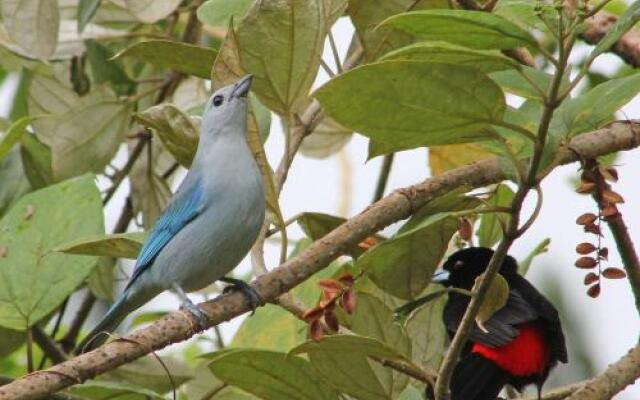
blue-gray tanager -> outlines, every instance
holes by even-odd
[[[233,284],[247,295],[254,309],[259,299],[245,282],[225,277],[248,253],[258,234],[264,219],[265,204],[261,174],[246,140],[247,98],[252,78],[249,74],[233,85],[218,89],[207,102],[203,113],[201,133],[197,150],[191,168],[151,232],[140,252],[132,275],[124,291],[78,349],[84,351],[97,347],[106,340],[107,335],[99,333],[113,331],[128,314],[146,303],[165,290],[173,289],[181,299],[183,308],[191,312],[202,325],[206,319],[202,311],[186,297],[185,293],[199,290],[219,280]]]

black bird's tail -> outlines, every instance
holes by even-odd
[[[451,382],[451,400],[496,400],[499,393],[509,380],[509,374],[493,362],[478,354],[471,353],[461,358],[454,370]]]

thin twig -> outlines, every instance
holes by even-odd
[[[52,360],[55,364],[66,361],[68,358],[67,354],[63,351],[55,340],[46,333],[41,327],[36,324],[31,328],[32,332],[33,340],[35,341],[46,356]]]
[[[339,55],[336,44],[333,34],[331,30],[329,30],[328,35],[328,37],[333,56],[336,66],[338,73],[342,73],[343,69],[341,61]]]
[[[33,340],[32,329],[30,328],[26,330],[26,347],[27,367],[27,371],[30,373],[34,371],[33,354]]]
[[[89,315],[96,301],[96,297],[92,292],[87,290],[85,297],[84,297],[67,333],[60,342],[64,351],[68,353],[74,349],[76,341],[81,329]]]

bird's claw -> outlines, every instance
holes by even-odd
[[[186,298],[182,303],[180,307],[181,310],[187,311],[195,317],[197,325],[197,329],[201,331],[205,329],[208,318],[201,309],[190,300]]]
[[[265,303],[260,297],[256,290],[250,285],[242,280],[238,279],[224,277],[219,280],[231,284],[223,289],[223,293],[227,293],[233,291],[240,291],[247,299],[252,310],[251,315],[255,314],[255,309]]]

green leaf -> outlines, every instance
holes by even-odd
[[[236,334],[231,344],[232,347],[248,347],[278,351],[288,351],[292,347],[304,341],[306,337],[307,329],[306,324],[295,317],[290,313],[275,305],[268,304],[258,309],[252,317],[244,320],[240,328]]]
[[[126,90],[118,90],[119,86],[125,85],[124,88],[133,83],[126,74],[120,60],[113,59],[114,53],[112,50],[95,40],[86,40],[85,43],[87,50],[87,58],[91,67],[93,79],[95,83],[99,83],[110,82],[114,84],[114,90],[121,94],[125,94]]]
[[[134,164],[129,175],[132,189],[134,215],[142,211],[143,221],[143,226],[145,230],[150,230],[158,217],[162,214],[172,195],[172,193],[166,181],[161,176],[174,162],[174,158],[156,141],[151,141],[151,154],[147,151],[143,151],[141,155]],[[129,141],[129,152],[134,145],[132,141]]]
[[[603,38],[599,40],[597,45],[592,51],[584,65],[588,68],[592,61],[601,54],[607,51],[628,31],[640,20],[640,1],[634,1],[608,30]]]
[[[128,57],[132,57],[144,62],[151,64],[161,69],[171,69],[186,74],[208,79],[216,54],[214,50],[209,48],[178,42],[166,40],[150,40],[133,44],[117,54],[114,58]]]
[[[81,99],[72,90],[53,78],[38,75],[33,79],[29,93],[29,111],[31,115],[52,114],[52,117],[43,117],[35,119],[32,124],[39,139],[51,149],[52,160],[51,165],[54,179],[58,181],[90,171],[101,172],[104,167],[113,157],[123,138],[129,122],[129,109],[127,103],[119,101],[114,92],[107,85],[99,85]]]
[[[213,26],[226,27],[231,19],[240,20],[245,16],[255,0],[236,0],[232,1],[224,0],[208,0],[198,7],[197,12],[197,17],[202,23]]]
[[[482,160],[492,157],[493,153],[488,151],[480,145],[475,143],[439,146],[431,146],[428,151],[429,156],[428,159],[431,176],[438,176],[450,170]]]
[[[57,0],[3,0],[1,9],[2,13],[2,17],[6,31],[10,39],[14,41],[24,51],[35,58],[46,60],[52,55],[56,47],[58,38],[58,30],[60,22]]]
[[[55,309],[88,275],[95,264],[94,257],[64,255],[50,250],[61,244],[82,237],[100,233],[104,230],[101,198],[94,182],[94,177],[87,175],[36,191],[21,198],[0,221],[0,244],[6,247],[7,252],[5,257],[0,258],[0,268],[3,278],[0,282],[0,325],[11,329],[22,330],[36,323]]]
[[[412,356],[411,357],[412,361],[418,365],[430,367],[437,370],[445,353],[445,349],[448,339],[446,329],[442,320],[442,315],[447,298],[443,296],[441,296],[436,299],[427,303],[409,316],[405,323],[405,328],[411,341]],[[438,289],[430,288],[427,292],[432,293]]]
[[[55,180],[61,180],[88,172],[101,172],[106,164],[111,160],[119,146],[128,128],[129,120],[129,109],[126,103],[116,101],[113,93],[108,91],[104,93],[104,101],[83,105],[79,108],[73,110],[63,118],[54,130],[54,136],[51,142],[52,158],[52,169]],[[109,100],[110,96],[114,100]]]
[[[493,315],[496,312],[506,305],[509,295],[509,286],[505,278],[498,273],[495,276],[488,289],[481,305],[475,318],[476,323],[481,330],[486,333],[490,332],[484,327],[484,322],[488,321]],[[484,274],[482,274],[476,278],[472,292],[476,291],[480,281]]]
[[[53,183],[52,160],[51,152],[50,148],[38,140],[35,135],[27,134],[22,137],[22,141],[20,151],[25,174],[34,189],[41,188]]]
[[[23,165],[18,148],[13,148],[4,159],[0,160],[0,190],[0,217],[21,197],[31,190],[31,186],[25,174]]]
[[[258,398],[239,389],[231,386],[228,386],[213,375],[208,367],[207,363],[201,363],[196,366],[195,378],[187,382],[182,389],[186,399],[205,399],[210,398],[211,393],[216,393],[212,400],[257,400]]]
[[[448,7],[447,0],[428,0],[424,1],[418,0],[350,0],[347,11],[355,28],[363,48],[366,61],[372,61],[388,51],[408,44],[413,41],[413,37],[406,33],[390,27],[378,26],[386,18],[393,15],[411,10],[430,8],[443,8]]]
[[[119,382],[114,382],[102,380],[92,380],[81,384],[73,386],[68,390],[71,395],[80,396],[85,399],[108,400],[116,398],[119,400],[140,400],[141,398],[150,399],[156,399],[161,400],[165,398],[162,395],[146,389],[141,388],[135,385]]]
[[[78,22],[78,32],[82,33],[84,29],[93,17],[98,9],[102,0],[79,0],[77,10],[77,14],[76,18]]]
[[[486,213],[481,216],[479,229],[477,233],[479,242],[479,246],[486,247],[491,247],[495,244],[502,238],[503,234],[499,219],[501,217],[500,213]],[[495,206],[509,207],[515,194],[511,188],[504,184],[498,185],[490,199],[488,199],[488,205]]]
[[[509,49],[524,46],[530,46],[537,47],[537,42],[529,33],[513,23],[497,15],[481,11],[453,10],[427,10],[425,11],[416,11],[395,15],[382,22],[382,25],[389,25],[403,30],[424,40],[435,41],[442,41],[478,49]]]
[[[315,94],[327,113],[342,125],[388,146],[387,151],[442,144],[462,143],[486,139],[491,122],[501,121],[506,106],[503,93],[496,84],[476,69],[453,65],[400,61],[387,61],[357,68],[336,77],[320,88]]]
[[[279,114],[288,115],[299,110],[307,98],[311,87],[316,77],[324,45],[325,36],[335,21],[344,11],[346,4],[345,0],[323,0],[319,1],[291,0],[285,1],[256,2],[238,27],[237,36],[240,56],[243,68],[254,75],[252,89],[264,105]],[[264,40],[264,38],[278,38],[278,40]]]
[[[17,331],[12,329],[2,328],[0,326],[0,358],[7,359],[5,358],[16,350],[25,342],[26,336],[25,332]]]
[[[555,113],[550,128],[551,134],[555,137],[562,137],[568,139],[580,133],[596,129],[613,120],[615,112],[633,99],[640,91],[640,74],[633,74],[626,77],[610,80],[597,86],[586,93],[564,102]]]
[[[543,96],[551,85],[553,76],[545,72],[526,66],[521,66],[520,71],[512,70],[508,70],[493,72],[488,76],[507,92],[529,99],[543,101]],[[564,77],[560,87],[560,91],[566,90],[569,81]]]
[[[28,116],[21,118],[12,124],[6,131],[0,135],[0,161],[4,158],[21,139],[23,135],[27,132],[27,128],[32,121],[38,117],[32,116]]]
[[[486,73],[508,69],[520,69],[522,65],[510,58],[503,56],[500,52],[491,50],[476,50],[444,42],[435,42],[423,42],[410,45],[391,52],[382,57],[381,60],[393,60],[416,61],[451,64],[467,66],[475,68]]]
[[[95,296],[106,301],[111,302],[114,300],[113,291],[115,279],[114,268],[115,268],[116,260],[110,257],[99,257],[96,265],[87,279],[87,287]]]
[[[83,237],[68,243],[63,243],[59,246],[53,249],[53,251],[82,255],[104,256],[118,258],[136,259],[146,237],[146,232],[130,232],[120,234],[96,235],[89,237]]]
[[[393,312],[384,302],[370,294],[358,292],[357,297],[357,306],[354,314],[350,321],[350,327],[353,332],[360,335],[376,339],[388,346],[393,348],[406,359],[411,359],[412,353],[411,346],[411,342],[406,332],[399,324],[395,322]],[[372,363],[371,368],[383,384],[392,394],[391,398],[395,398],[404,388],[407,384],[408,380],[406,376],[376,363]]]
[[[178,358],[165,356],[161,357],[164,364],[169,371],[170,377],[167,372],[157,359],[153,355],[148,355],[131,362],[130,362],[104,374],[100,377],[108,381],[123,382],[158,393],[165,393],[172,390],[172,381],[178,387],[194,377],[194,372],[185,362]]]
[[[176,107],[170,104],[164,103],[152,107],[135,115],[138,120],[148,127],[153,128],[155,132],[167,149],[176,159],[180,164],[186,167],[190,167],[198,145],[199,137],[199,129],[195,122]]]
[[[545,238],[522,260],[519,263],[518,273],[523,276],[526,275],[534,259],[538,256],[548,252],[549,248],[548,247],[551,241],[551,238]]]
[[[229,351],[225,351],[217,355],[213,354],[209,367],[215,376],[227,384],[236,386],[265,400],[294,399],[304,400],[309,399],[338,399],[338,393],[317,378],[309,362],[300,357],[290,356],[283,353],[262,350],[237,349]]]
[[[152,24],[169,16],[180,4],[182,0],[164,0],[159,2],[154,0],[124,0],[124,3],[127,9],[140,21],[148,24]]]
[[[476,200],[460,197],[459,193],[454,193],[434,200],[422,207],[403,227],[395,236],[379,244],[362,255],[356,262],[356,266],[366,272],[371,280],[382,290],[401,299],[413,299],[420,295],[429,283],[432,275],[446,251],[449,241],[458,228],[458,220],[449,212],[473,208],[478,205]]]
[[[317,342],[309,341],[291,350],[290,354],[307,353],[314,369],[321,378],[329,383],[338,390],[358,399],[387,399],[396,398],[398,394],[404,387],[389,379],[392,371],[382,371],[380,365],[368,357],[391,359],[404,359],[404,357],[393,348],[388,346],[376,339],[363,336],[338,334],[327,336]],[[402,379],[406,386],[406,377]]]
[[[322,213],[305,212],[299,215],[297,219],[297,222],[307,237],[315,241],[323,237],[346,221],[346,219],[344,218]],[[357,246],[353,246],[348,249],[348,254],[355,258],[359,257],[364,251],[363,249]]]
[[[351,139],[353,135],[352,131],[343,127],[330,118],[327,117],[322,119],[318,125],[313,131],[302,143],[299,150],[304,155],[311,158],[324,159],[339,152]]]

